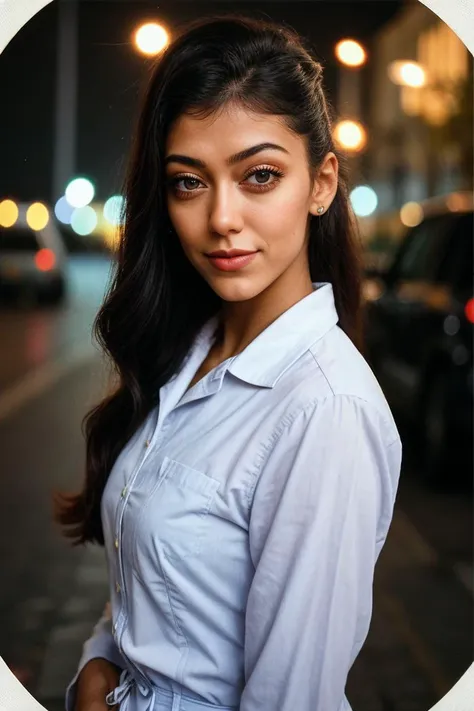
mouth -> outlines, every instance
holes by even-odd
[[[235,271],[244,267],[251,263],[256,256],[258,252],[256,251],[251,252],[242,250],[232,250],[228,252],[220,251],[209,254],[207,256],[212,265],[220,271]]]
[[[231,258],[239,256],[245,256],[256,253],[256,250],[231,249],[232,250],[217,250],[207,254],[208,257],[214,257]]]

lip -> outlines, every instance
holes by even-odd
[[[225,271],[229,272],[238,270],[246,266],[251,263],[257,254],[257,252],[245,252],[237,255],[228,257],[208,255],[208,258],[212,265],[221,271]]]
[[[217,250],[207,254],[208,257],[215,257],[230,258],[239,256],[243,256],[256,253],[256,250],[230,249],[232,250]]]

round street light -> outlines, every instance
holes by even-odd
[[[90,203],[94,197],[95,191],[93,183],[86,178],[76,178],[71,180],[67,186],[65,192],[65,196],[67,201],[71,207],[76,208],[84,207]]]
[[[0,202],[0,227],[9,227],[13,226],[16,222],[18,218],[19,214],[19,210],[17,205],[14,201],[9,199],[5,199]]]
[[[350,199],[355,215],[362,217],[366,217],[372,214],[376,210],[378,202],[377,195],[373,189],[370,186],[362,185],[353,189],[350,194]]]
[[[142,25],[136,30],[134,38],[137,49],[142,53],[148,56],[153,56],[161,52],[169,43],[169,34],[163,26],[155,22],[151,22]]]
[[[344,65],[355,68],[361,66],[366,62],[367,56],[365,49],[359,42],[351,39],[345,39],[337,43],[335,50],[336,57]]]
[[[352,152],[353,153],[361,151],[365,146],[367,142],[367,136],[365,128],[359,122],[351,120],[342,120],[335,125],[334,132],[334,139],[339,146],[339,147],[348,152]]]
[[[388,68],[388,73],[390,78],[394,83],[402,86],[421,87],[426,84],[426,74],[424,68],[419,63],[412,61],[397,60],[391,63]]]

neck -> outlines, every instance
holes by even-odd
[[[263,291],[253,298],[242,302],[223,302],[220,321],[213,347],[213,355],[222,361],[239,354],[264,330],[281,315],[299,301],[312,293],[314,289],[308,272],[305,278],[286,280],[283,275]]]

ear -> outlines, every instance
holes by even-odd
[[[338,162],[337,158],[333,152],[329,152],[325,157],[318,170],[314,181],[310,201],[309,212],[313,215],[319,216],[325,213],[332,202],[337,191],[338,183]]]

